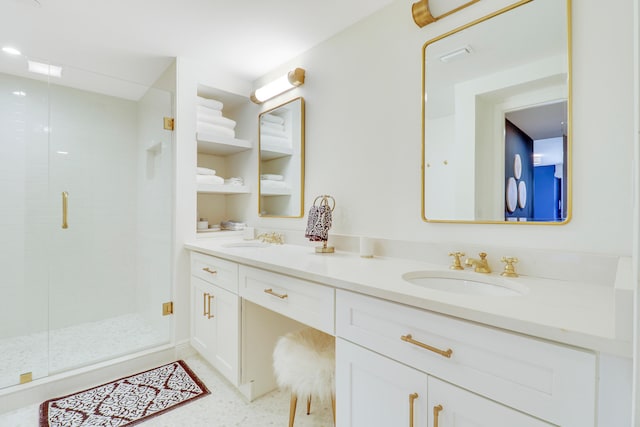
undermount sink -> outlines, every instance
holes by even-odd
[[[527,293],[528,289],[527,287],[513,280],[505,279],[498,276],[483,275],[482,273],[474,273],[451,271],[416,271],[403,274],[401,278],[415,285],[431,289],[453,293],[469,295],[494,296],[519,296]]]
[[[223,244],[220,246],[228,248],[237,247],[251,247],[260,248],[269,246],[269,244],[261,241],[247,241],[243,242],[235,242]]]

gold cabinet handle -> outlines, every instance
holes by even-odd
[[[413,393],[409,395],[409,427],[414,427],[414,401],[419,397],[418,393]]]
[[[417,341],[413,339],[411,334],[406,334],[408,335],[403,335],[399,338],[404,341],[415,345],[428,350],[436,353],[442,356],[447,358],[451,358],[453,351],[452,349],[442,350],[424,343]]]
[[[208,294],[208,311],[207,318],[210,319],[215,317],[215,315],[211,314],[211,301],[214,297],[214,295]]]
[[[433,407],[433,418],[434,420],[433,427],[438,427],[439,425],[439,413],[443,410],[443,406],[442,405],[438,405]]]
[[[62,229],[67,229],[68,227],[67,217],[68,215],[68,192],[64,191],[63,193],[62,191]]]
[[[207,317],[209,319],[214,318],[215,316],[211,314],[211,301],[214,297],[214,296],[208,293],[203,293],[203,316]]]
[[[269,289],[264,289],[264,293],[266,293],[272,295],[281,299],[285,299],[289,296],[286,294],[279,294],[275,292],[274,292],[272,288],[267,288]]]
[[[207,316],[208,314],[207,309],[207,305],[208,293],[203,293],[203,316]]]
[[[212,270],[208,267],[204,267],[202,270],[209,273],[214,275],[217,274],[217,270]]]

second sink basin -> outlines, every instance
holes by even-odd
[[[413,271],[402,275],[403,279],[415,285],[431,289],[460,294],[471,295],[494,296],[519,296],[525,294],[529,288],[513,280],[505,279],[501,277],[486,275],[479,273],[472,273],[453,271]]]

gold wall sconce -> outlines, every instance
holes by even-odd
[[[257,89],[250,95],[250,99],[256,104],[260,104],[274,97],[304,84],[305,74],[305,70],[301,68],[295,68],[295,69],[267,84]]]
[[[431,14],[429,7],[429,0],[421,0],[412,4],[412,12],[413,18],[416,24],[421,28],[440,19],[452,14],[469,6],[473,4],[478,2],[480,0],[472,0],[458,7],[439,16],[435,17]]]

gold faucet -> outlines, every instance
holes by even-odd
[[[514,264],[518,262],[518,258],[516,257],[502,257],[501,261],[505,263],[504,271],[501,274],[501,276],[510,277],[516,277],[520,276],[516,273],[515,269]]]
[[[283,235],[278,233],[273,232],[271,233],[264,233],[257,235],[257,239],[263,242],[268,243],[283,244],[284,240]]]
[[[465,266],[471,266],[475,267],[474,271],[480,273],[492,273],[488,263],[486,259],[487,254],[484,252],[479,253],[480,259],[469,258],[465,260]]]
[[[464,270],[464,267],[461,265],[460,258],[466,255],[462,252],[452,252],[448,254],[450,255],[449,256],[455,257],[454,258],[453,262],[449,268],[453,270]]]

